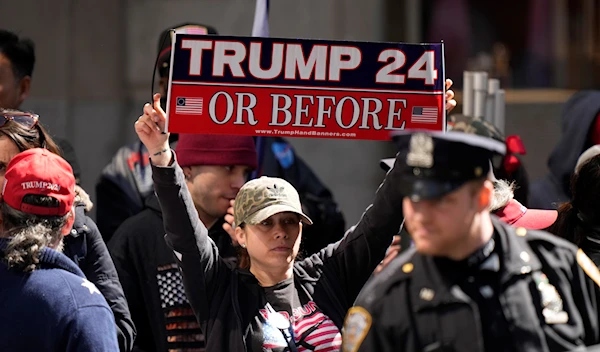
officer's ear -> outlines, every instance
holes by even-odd
[[[478,198],[478,211],[480,212],[485,210],[488,209],[494,195],[494,189],[493,185],[491,181],[486,179],[481,187]]]

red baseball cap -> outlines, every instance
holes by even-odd
[[[528,209],[519,202],[513,199],[505,207],[498,210],[494,213],[497,216],[505,223],[518,227],[523,227],[527,229],[536,230],[546,229],[556,221],[558,215],[558,211],[554,210]]]
[[[75,194],[75,180],[71,166],[61,157],[45,149],[35,148],[17,154],[8,164],[2,191],[3,201],[12,208],[31,214],[45,216],[63,216],[69,212],[73,205]],[[59,207],[48,207],[32,205],[23,202],[23,198],[29,194],[40,195],[53,197],[59,201]]]

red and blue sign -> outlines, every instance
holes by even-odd
[[[246,37],[226,37],[176,33],[173,43],[167,110],[169,131],[181,133],[234,134],[239,135],[389,140],[391,132],[406,129],[445,130],[444,63],[443,44],[414,44],[332,41]]]

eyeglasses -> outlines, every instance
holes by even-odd
[[[4,126],[8,121],[13,121],[29,129],[34,128],[38,122],[39,116],[35,114],[23,112],[24,113],[0,113],[0,115],[4,118],[0,120],[0,127]]]

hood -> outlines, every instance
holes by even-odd
[[[159,213],[162,218],[162,211],[157,197],[155,193],[153,191],[145,200],[145,207],[153,210]]]
[[[75,188],[76,197],[75,199],[75,203],[80,204],[78,203],[83,204],[84,207],[86,212],[90,212],[92,209],[94,204],[92,202],[90,197],[86,191],[78,185],[76,185]]]
[[[600,111],[600,91],[583,91],[575,94],[565,103],[564,109],[562,115],[562,135],[560,140],[552,152],[548,162],[548,166],[552,175],[563,185],[564,189],[568,192],[570,177],[574,171],[576,163],[580,155],[589,147],[588,142],[588,135],[590,127]]]

